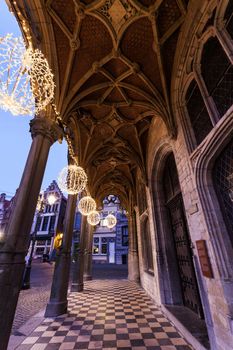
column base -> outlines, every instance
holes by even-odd
[[[90,275],[84,275],[83,279],[85,280],[83,281],[88,281],[92,280],[92,276]]]
[[[68,301],[66,300],[67,301],[59,302],[49,302],[47,305],[44,317],[54,317],[67,313]]]
[[[138,276],[134,276],[128,275],[128,280],[136,283],[140,284],[140,277]]]
[[[70,290],[72,292],[79,292],[83,291],[84,287],[84,284],[76,284],[72,283]]]

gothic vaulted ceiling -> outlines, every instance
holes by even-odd
[[[19,0],[16,5],[12,2],[13,11],[17,12],[17,6],[30,29],[35,47],[39,46],[46,54],[54,71],[57,89],[56,103],[65,120],[72,116],[77,119],[79,132],[79,156],[81,164],[88,170],[93,195],[102,195],[113,192],[125,196],[135,184],[135,169],[141,169],[142,178],[146,179],[145,168],[148,132],[152,117],[161,117],[171,135],[174,131],[170,102],[170,88],[173,63],[179,33],[186,14],[188,0],[81,0]]]

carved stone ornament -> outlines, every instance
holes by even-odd
[[[99,13],[110,21],[114,28],[117,33],[123,25],[132,17],[139,16],[140,12],[133,6],[132,6],[128,0],[107,0],[104,5],[100,7],[97,11]]]
[[[46,118],[37,117],[37,118],[32,119],[30,122],[30,130],[32,137],[33,138],[37,136],[37,135],[41,135],[49,139],[51,143],[52,144],[58,140],[58,141],[63,139],[63,131],[59,125],[53,120]]]

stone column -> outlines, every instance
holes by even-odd
[[[64,226],[63,241],[62,246],[57,254],[51,290],[50,299],[47,305],[45,313],[45,317],[54,317],[66,313],[68,304],[67,295],[69,283],[69,279],[71,259],[71,250],[73,231],[75,212],[76,209],[77,195],[69,195],[68,198],[65,217]]]
[[[84,281],[92,280],[92,257],[93,241],[93,237],[94,227],[90,225],[88,225],[87,232],[87,238],[86,242],[87,244],[85,252],[84,265]]]
[[[77,258],[72,267],[72,277],[71,292],[79,292],[83,291],[84,285],[84,262],[85,252],[86,242],[87,234],[86,236],[87,224],[87,218],[86,216],[82,216],[81,227],[80,237],[80,241],[78,250],[77,254]]]
[[[137,241],[137,235],[135,217],[135,213],[133,210],[130,215],[128,217],[128,228],[129,236],[128,257],[128,279],[132,281],[134,281],[138,283],[140,279],[139,266],[138,250]]]
[[[33,140],[17,194],[13,212],[7,228],[6,240],[0,247],[0,339],[1,349],[5,350],[7,347],[19,294],[21,288],[25,264],[25,256],[27,252],[31,228],[43,177],[50,147],[58,138],[62,138],[62,130],[55,122],[48,118],[37,117],[30,122],[30,129]]]

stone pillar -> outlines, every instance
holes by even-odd
[[[93,236],[94,228],[92,225],[88,225],[87,232],[87,238],[86,242],[87,244],[85,252],[84,265],[84,281],[92,280],[92,258],[93,240]]]
[[[132,281],[134,281],[138,283],[140,279],[139,264],[138,252],[137,239],[137,235],[135,217],[135,213],[133,210],[130,215],[128,217],[128,228],[129,236],[128,257],[128,279]]]
[[[84,285],[84,262],[85,252],[86,242],[87,234],[86,236],[87,224],[87,218],[86,216],[82,216],[81,227],[80,237],[80,241],[78,251],[77,258],[73,264],[72,269],[72,277],[71,292],[79,292],[83,291]]]
[[[64,225],[63,242],[61,247],[57,255],[56,260],[51,290],[50,299],[47,305],[45,313],[45,317],[54,317],[66,313],[68,304],[67,295],[69,283],[69,279],[71,259],[71,250],[73,230],[77,198],[77,195],[69,195],[68,198],[65,217]]]
[[[13,212],[7,228],[6,241],[0,247],[0,332],[0,342],[2,350],[6,349],[10,334],[19,294],[21,288],[25,264],[25,256],[27,252],[31,228],[43,177],[50,147],[57,138],[62,138],[62,130],[55,122],[48,118],[37,117],[30,122],[31,132],[33,140],[17,194]]]

